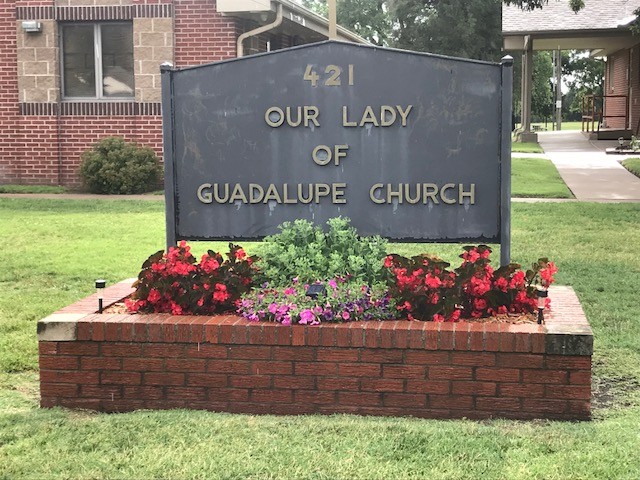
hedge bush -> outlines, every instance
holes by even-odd
[[[147,192],[158,189],[162,176],[162,168],[158,157],[151,148],[128,142],[118,137],[107,137],[82,154],[80,173],[86,186],[90,192],[100,194],[137,194]]]

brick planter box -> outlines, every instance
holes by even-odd
[[[546,314],[546,325],[526,325],[389,321],[288,327],[270,323],[252,323],[236,316],[211,317],[158,315],[96,314],[97,297],[92,295],[38,322],[41,399],[42,407],[59,406],[117,412],[145,409],[189,408],[241,413],[304,414],[344,413],[435,418],[513,418],[590,419],[592,333],[577,298],[571,287],[554,287],[550,293],[554,309]],[[131,292],[129,280],[105,289],[105,304],[120,300]]]

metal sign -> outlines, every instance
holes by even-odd
[[[302,217],[320,224],[337,215],[349,217],[361,235],[379,234],[395,240],[500,242],[508,260],[509,236],[510,155],[512,63],[509,59],[497,64],[330,41],[185,69],[162,69],[168,245],[178,240],[253,239],[276,233],[278,224]]]

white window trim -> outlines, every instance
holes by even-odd
[[[65,26],[82,25],[92,25],[94,38],[94,51],[95,63],[94,67],[95,79],[95,97],[79,97],[67,96],[64,88],[65,84],[64,79],[64,36],[61,32],[59,36],[60,50],[60,61],[61,93],[62,101],[73,102],[110,102],[135,101],[135,72],[134,75],[134,86],[132,95],[118,97],[114,96],[104,97],[102,91],[103,72],[102,63],[102,53],[101,30],[101,25],[131,25],[131,22],[65,22],[59,25],[62,30]]]

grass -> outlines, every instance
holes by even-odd
[[[60,194],[66,192],[65,188],[60,186],[46,186],[14,185],[0,185],[0,193],[23,194]]]
[[[552,198],[573,198],[573,195],[563,181],[557,170],[551,161],[545,159],[527,158],[512,158],[512,197],[521,197]]]
[[[518,142],[514,141],[512,144],[512,152],[521,153],[544,153],[543,149],[542,149],[538,143],[532,142]]]
[[[630,172],[636,176],[640,178],[640,158],[629,158],[622,161],[621,164],[623,166]]]
[[[574,286],[595,332],[594,389],[596,393],[593,422],[438,421],[403,418],[372,418],[337,415],[329,417],[285,417],[234,415],[179,410],[108,415],[58,409],[39,410],[37,403],[37,366],[35,326],[38,319],[93,291],[93,279],[105,276],[110,283],[136,275],[141,262],[164,244],[164,218],[162,202],[131,202],[0,199],[0,240],[4,246],[0,254],[0,401],[0,478],[76,479],[117,478],[323,479],[454,478],[519,479],[634,479],[640,477],[637,453],[640,449],[640,305],[637,301],[637,280],[640,276],[640,257],[636,254],[640,238],[640,204],[513,204],[513,260],[526,263],[547,255],[559,264],[558,283]],[[453,262],[460,251],[458,246],[396,244],[391,248],[402,253],[435,252]],[[195,244],[199,253],[210,245]],[[257,244],[248,244],[247,250],[258,250]]]

